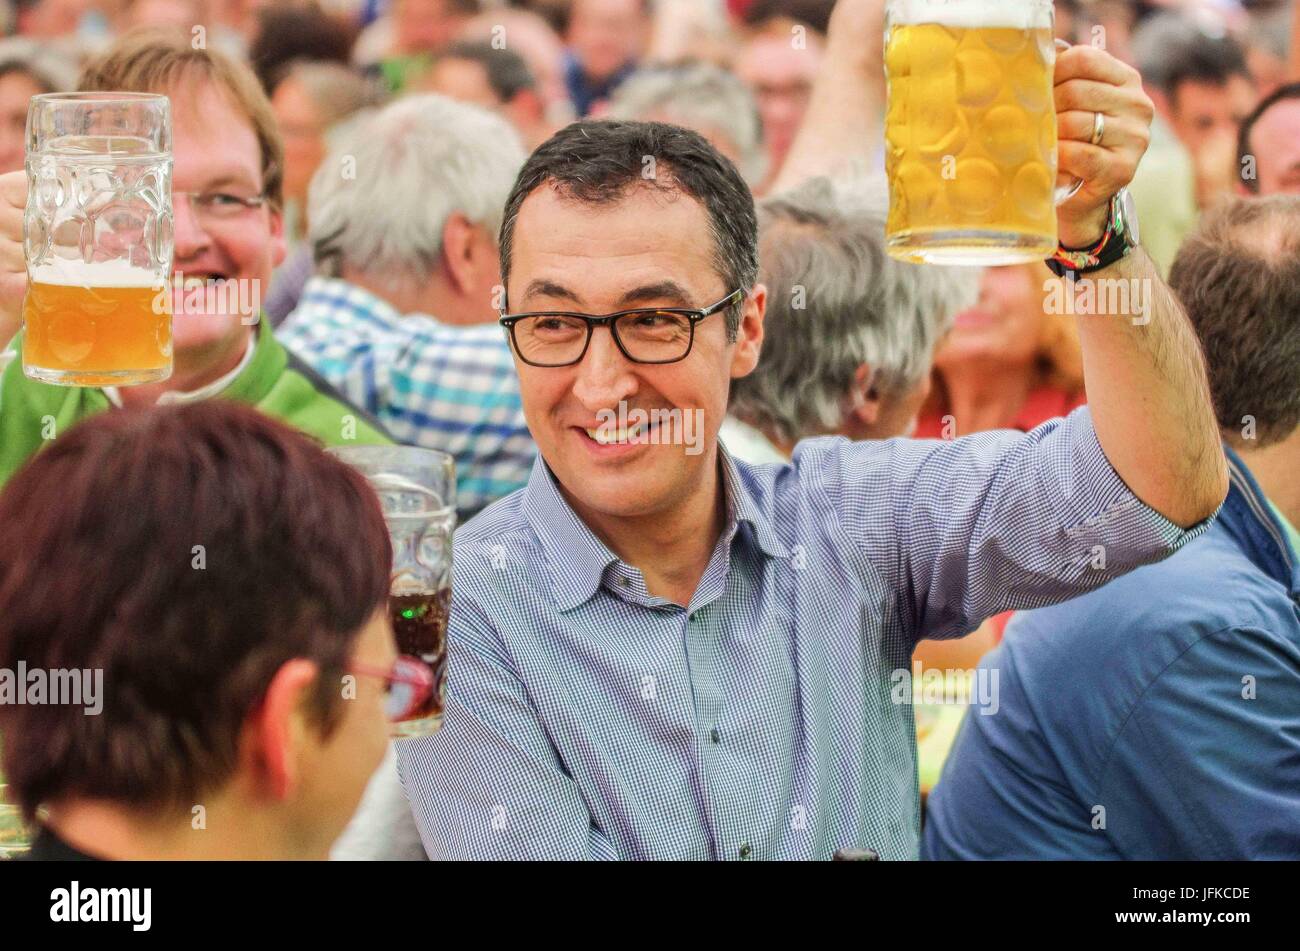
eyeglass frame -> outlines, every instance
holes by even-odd
[[[202,215],[209,220],[215,219],[221,221],[237,220],[242,214],[265,207],[269,201],[269,195],[262,193],[247,198],[220,190],[206,191],[184,191],[173,189],[173,203],[177,196],[185,196],[190,204],[192,213],[197,217]],[[210,209],[205,213],[198,199],[220,196],[231,199],[239,206],[239,210],[232,209],[233,213],[225,217],[219,214],[212,215]]]
[[[585,357],[596,327],[608,326],[615,344],[626,359],[633,363],[645,365],[667,365],[684,360],[692,353],[696,323],[739,303],[745,299],[744,288],[738,288],[715,304],[700,309],[665,307],[631,309],[598,316],[575,312],[553,310],[526,312],[515,314],[502,313],[498,322],[507,331],[512,348],[524,363],[539,368],[560,368],[580,364]],[[626,315],[666,313],[684,317],[689,320],[690,334],[686,350],[681,356],[668,360],[638,360],[630,354],[615,329],[615,322]],[[541,364],[533,362],[523,355],[515,335],[515,324],[526,318],[547,316],[576,318],[584,321],[587,329],[586,337],[582,350],[574,360],[556,364]]]
[[[346,666],[348,672],[365,676],[371,676],[384,680],[386,691],[394,683],[401,683],[413,688],[412,698],[399,715],[389,715],[386,708],[385,713],[391,723],[399,723],[409,719],[410,714],[424,705],[437,687],[436,674],[428,663],[412,655],[403,654],[396,657],[391,667],[386,669],[380,666],[353,661]]]

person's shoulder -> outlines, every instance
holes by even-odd
[[[1202,536],[1161,562],[1141,567],[1089,593],[1054,606],[1017,613],[1007,629],[1005,643],[1024,670],[1047,669],[1066,664],[1077,675],[1072,681],[1082,690],[1095,678],[1108,677],[1121,667],[1133,672],[1146,671],[1132,683],[1149,684],[1171,661],[1198,642],[1226,630],[1256,628],[1274,630],[1288,621],[1295,626],[1294,612],[1280,586],[1268,579],[1250,560],[1218,522]]]
[[[518,560],[531,554],[537,547],[537,539],[529,528],[523,504],[526,488],[521,488],[495,501],[468,520],[455,531],[453,542],[455,563],[459,571],[462,566],[474,573],[482,571],[500,571],[504,561]]]
[[[272,381],[255,405],[264,412],[289,424],[329,445],[348,444],[388,444],[396,441],[377,418],[351,401],[289,348],[284,348],[285,362],[276,379]],[[283,346],[271,337],[271,346]]]

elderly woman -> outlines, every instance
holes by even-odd
[[[947,438],[989,430],[1010,428],[1027,431],[1056,416],[1062,416],[1084,402],[1082,363],[1074,321],[1069,317],[1045,313],[1046,282],[1055,280],[1043,265],[1037,263],[987,269],[982,280],[979,300],[975,306],[957,315],[952,331],[936,355],[932,390],[920,417],[917,436]]]

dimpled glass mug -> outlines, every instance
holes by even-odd
[[[1057,187],[1057,121],[1053,93],[1056,50],[1052,0],[889,0],[886,9],[885,66],[889,92],[884,135],[891,196],[886,239],[891,256],[918,263],[988,265],[1041,261],[1057,251],[1056,206],[1073,195],[1082,183]]]
[[[85,93],[35,95],[28,106],[26,167],[29,191],[23,224],[29,289],[24,302],[23,370],[27,376],[52,384],[79,386],[133,385],[166,379],[172,372],[171,306],[170,281],[173,257],[170,105],[166,96],[136,93]]]

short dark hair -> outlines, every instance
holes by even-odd
[[[313,5],[306,7],[265,7],[257,12],[257,32],[249,50],[249,62],[267,94],[271,93],[291,63],[298,60],[335,62],[345,66],[349,65],[354,36],[353,29]]]
[[[458,59],[479,63],[484,69],[488,82],[497,98],[502,104],[511,102],[519,93],[536,88],[536,82],[532,72],[523,58],[513,50],[494,48],[489,42],[459,41],[450,45],[438,55],[437,60]]]
[[[1229,36],[1207,36],[1198,32],[1177,53],[1160,82],[1172,108],[1183,83],[1207,83],[1211,86],[1225,86],[1233,76],[1251,79],[1251,72],[1245,63],[1245,52],[1240,44]]]
[[[94,716],[75,706],[0,704],[4,774],[29,820],[42,802],[77,795],[166,811],[185,809],[228,781],[236,768],[240,730],[282,664],[295,657],[313,660],[322,670],[309,697],[311,718],[327,736],[342,716],[341,676],[359,631],[388,598],[391,549],[378,499],[363,477],[304,435],[233,400],[212,400],[187,405],[107,412],[63,432],[16,473],[0,495],[0,669],[102,670],[102,710]]]
[[[1229,201],[1207,213],[1181,247],[1172,266],[1169,281],[1194,326],[1206,358],[1210,386],[1219,426],[1230,441],[1239,443],[1246,416],[1255,420],[1255,446],[1263,447],[1288,437],[1300,424],[1300,264],[1300,197],[1280,195]]]
[[[756,0],[745,12],[742,20],[747,24],[753,26],[761,26],[771,20],[779,18],[789,18],[810,27],[824,35],[828,32],[830,16],[836,0]]]
[[[714,266],[729,292],[738,288],[748,292],[756,283],[758,267],[756,210],[752,194],[735,166],[698,133],[665,123],[612,120],[584,120],[567,126],[533,152],[524,166],[507,201],[500,239],[502,283],[508,283],[515,225],[521,205],[534,190],[549,182],[564,196],[590,205],[618,202],[634,187],[651,187],[684,193],[702,204],[708,213],[714,244]],[[734,340],[743,308],[739,305],[729,309],[726,316],[728,338]],[[654,159],[654,178],[646,177],[647,159]]]
[[[55,83],[42,72],[28,63],[21,59],[10,59],[0,63],[0,78],[13,74],[20,75],[26,78],[43,93],[52,93],[56,91]]]
[[[1256,155],[1250,144],[1250,138],[1254,127],[1268,110],[1281,101],[1300,100],[1300,82],[1293,82],[1279,87],[1258,103],[1254,109],[1241,125],[1238,138],[1238,165],[1239,175],[1243,172],[1248,158]],[[1260,186],[1257,175],[1248,177],[1242,174],[1243,185],[1251,192],[1258,194]]]

